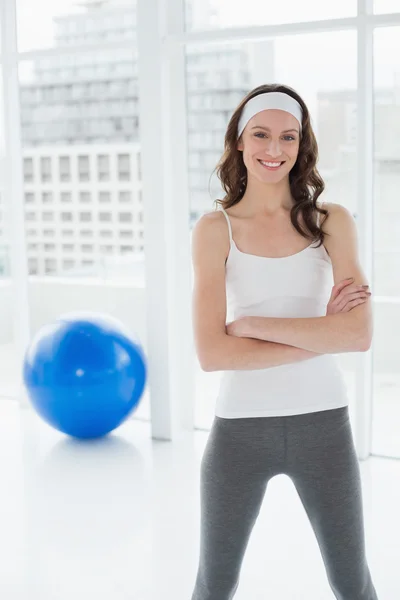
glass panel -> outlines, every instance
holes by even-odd
[[[388,13],[394,13],[400,11],[400,0],[374,0],[374,12],[379,14]]]
[[[236,0],[185,0],[185,12],[186,30],[192,30],[267,25],[320,20],[355,16],[357,11],[357,0],[336,0],[336,2],[320,2],[316,0],[306,0],[302,2],[295,0],[288,0],[284,3],[274,2],[259,2],[259,0],[246,0],[245,10],[242,2]]]
[[[398,200],[398,191],[400,183],[400,145],[397,126],[400,116],[400,81],[397,57],[400,51],[400,27],[375,30],[375,146],[374,150],[375,166],[375,189],[374,230],[375,246],[374,250],[375,294],[381,299],[375,306],[375,334],[373,354],[374,368],[374,386],[373,453],[393,457],[400,457],[400,439],[398,434],[400,423],[400,405],[398,400],[400,391],[400,361],[396,347],[399,333],[400,285],[400,208]]]
[[[213,200],[223,195],[215,175],[211,179],[209,191],[210,177],[222,153],[224,133],[233,110],[250,89],[264,83],[272,81],[286,82],[302,95],[311,112],[320,150],[319,170],[326,183],[325,201],[340,202],[357,216],[356,198],[356,37],[355,32],[341,32],[281,37],[270,40],[243,44],[189,47],[187,51],[187,86],[189,153],[189,175],[191,206],[190,228],[202,214],[213,210]],[[197,369],[195,421],[197,427],[209,429],[212,421],[215,401],[221,373],[204,373],[196,362]],[[354,357],[350,354],[338,356],[348,384],[350,400],[354,395]],[[303,57],[312,55],[314,59],[312,72]]]
[[[142,184],[138,168],[140,153],[138,122],[138,88],[136,62],[131,49],[112,49],[104,45],[104,51],[81,54],[74,52],[20,62],[21,125],[24,160],[24,190],[26,202],[26,225],[29,271],[31,286],[31,317],[33,331],[65,311],[90,310],[109,314],[123,321],[139,338],[145,348],[145,330],[144,231],[141,200]],[[133,3],[122,3],[110,12],[110,4],[98,2],[78,14],[75,9],[57,20],[57,31],[67,31],[76,45],[86,33],[105,32],[126,22],[132,27]],[[147,392],[135,414],[137,418],[150,418]],[[53,17],[48,2],[43,17],[44,24]],[[126,241],[128,229],[131,240]]]
[[[75,0],[37,0],[33,3],[29,0],[16,0],[17,9],[18,47],[19,51],[26,51],[67,45],[76,46],[88,43],[106,44],[108,42],[119,41],[123,39],[130,40],[135,37],[136,19],[136,0],[126,0],[122,3],[94,2],[90,0],[79,2]],[[66,75],[73,77],[75,67],[73,61],[68,64]],[[98,74],[107,73],[107,67],[99,63],[97,67]],[[86,61],[82,55],[80,62],[83,69]],[[124,64],[120,63],[115,69],[124,69]],[[90,72],[90,64],[85,68]]]
[[[7,148],[5,141],[3,83],[4,79],[0,78],[0,200],[0,397],[11,397],[17,399],[21,378],[21,367],[17,359],[17,350],[14,337],[14,324],[16,316],[14,312],[15,302],[15,294],[13,282],[13,274],[11,266],[11,196],[7,193],[6,172]],[[0,73],[2,67],[0,64]]]

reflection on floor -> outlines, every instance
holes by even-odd
[[[2,481],[0,499],[0,597],[14,600],[190,600],[197,567],[199,536],[199,466],[208,435],[204,432],[186,433],[173,443],[150,440],[150,425],[130,420],[106,439],[88,443],[70,440],[42,423],[30,409],[20,409],[17,402],[0,398],[0,454]],[[291,480],[284,476],[279,476],[271,481],[243,563],[241,582],[235,600],[333,600],[315,538]],[[400,547],[399,507],[400,503],[400,461],[372,458],[360,464],[362,474],[368,560],[380,600],[393,600],[400,597],[400,580],[398,574]]]

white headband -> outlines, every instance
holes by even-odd
[[[303,113],[301,105],[293,98],[288,94],[280,92],[271,92],[267,93],[263,93],[251,98],[245,105],[242,111],[238,126],[238,138],[240,137],[248,122],[251,118],[263,110],[276,109],[285,111],[293,115],[298,121],[300,125],[300,132],[302,125],[302,115]]]

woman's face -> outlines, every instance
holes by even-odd
[[[296,163],[299,148],[300,136],[299,132],[300,128],[299,123],[295,117],[286,111],[278,110],[264,110],[253,117],[249,120],[238,144],[238,149],[243,152],[243,159],[248,172],[248,177],[252,176],[263,183],[277,183],[288,176],[290,171]]]

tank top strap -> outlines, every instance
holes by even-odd
[[[233,240],[232,233],[232,229],[230,220],[228,215],[221,205],[220,209],[221,211],[224,215],[227,221],[229,232],[230,244],[232,245]]]

